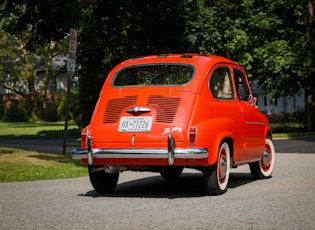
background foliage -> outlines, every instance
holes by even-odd
[[[78,62],[81,66],[80,75],[80,111],[83,115],[83,124],[88,124],[102,85],[110,69],[121,61],[132,57],[160,53],[213,53],[233,59],[245,67],[251,80],[259,82],[265,89],[271,97],[290,95],[304,88],[306,93],[306,126],[308,130],[315,130],[315,106],[314,97],[315,81],[314,0],[219,0],[175,0],[171,1],[119,0],[112,1],[92,0],[81,1],[77,0],[49,0],[45,1],[15,0],[4,2],[1,6],[1,32],[2,38],[0,42],[1,50],[7,50],[0,55],[0,74],[10,71],[12,76],[16,76],[16,83],[22,79],[20,67],[4,64],[3,60],[14,59],[15,52],[29,54],[51,52],[55,53],[54,49],[49,49],[52,43],[62,43],[71,27],[79,30]],[[26,55],[20,66],[24,66],[24,71],[31,59]],[[35,74],[29,74],[26,83],[30,83]],[[16,49],[17,45],[11,45],[20,40],[20,48]],[[34,103],[36,99],[29,99],[30,103]],[[63,51],[68,51],[65,44]],[[46,70],[52,75],[53,71]],[[26,44],[21,47],[21,42]],[[38,104],[43,103],[39,100]]]

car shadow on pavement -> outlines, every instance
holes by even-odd
[[[148,177],[130,181],[125,182],[118,184],[114,192],[110,194],[100,194],[93,190],[89,191],[84,194],[79,194],[79,196],[84,196],[96,198],[101,197],[125,197],[148,198],[169,198],[167,199],[183,198],[202,197],[207,195],[205,191],[204,186],[203,174],[193,173],[183,173],[178,179],[172,180],[166,180],[159,176]],[[229,182],[228,189],[234,189],[240,186],[250,183],[254,181],[250,173],[231,173]]]

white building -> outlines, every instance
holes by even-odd
[[[294,95],[282,97],[278,97],[274,99],[271,99],[266,95],[264,90],[260,87],[256,87],[252,85],[253,90],[253,94],[257,99],[257,105],[260,111],[264,112],[268,115],[277,114],[282,112],[288,114],[294,112],[304,112],[305,110],[305,92],[303,88],[299,93],[298,93]]]
[[[64,56],[57,56],[53,58],[53,68],[55,71],[59,71],[61,72],[57,74],[57,76],[50,78],[47,88],[47,94],[57,94],[61,92],[65,92],[67,89],[67,77],[66,68],[68,60],[68,57]],[[38,70],[37,74],[37,78],[36,78],[34,83],[36,92],[40,92],[43,86],[44,82],[43,83],[44,77],[44,71],[45,71],[44,67],[40,67]],[[15,95],[15,93],[8,89],[6,89],[0,86],[0,95]],[[28,86],[22,82],[21,82],[18,89],[19,91],[24,93],[28,93]],[[77,88],[77,81],[76,81],[71,85],[75,85],[75,88]],[[10,78],[10,74],[5,77]]]

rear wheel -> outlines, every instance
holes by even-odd
[[[92,185],[96,192],[100,193],[98,194],[103,194],[112,193],[115,189],[118,181],[119,175],[119,173],[106,173],[104,169],[100,170],[95,170],[95,168],[91,166],[88,166],[90,180]]]
[[[165,179],[177,179],[181,174],[183,170],[183,167],[177,166],[173,167],[171,166],[169,167],[163,168],[160,172],[161,176]]]
[[[229,145],[225,142],[223,142],[220,147],[217,163],[214,165],[207,167],[204,172],[204,179],[206,191],[209,195],[219,195],[225,193],[226,191],[227,186],[229,178],[230,170],[230,150]]]
[[[265,148],[262,159],[260,161],[252,163],[249,164],[251,173],[255,180],[256,179],[263,179],[271,177],[271,175],[273,171],[275,160],[275,149],[272,141],[268,136],[265,141]]]

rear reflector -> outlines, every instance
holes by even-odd
[[[189,131],[189,141],[190,145],[194,145],[196,143],[197,135],[197,127],[193,126],[192,126]]]
[[[83,128],[81,131],[81,146],[82,148],[87,146],[88,134],[88,128],[86,127],[87,128]]]

